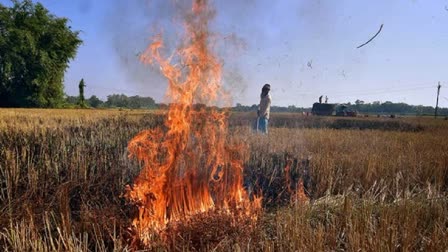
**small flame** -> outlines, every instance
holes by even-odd
[[[192,12],[185,21],[186,34],[181,46],[172,57],[166,58],[161,55],[164,44],[161,35],[157,36],[141,58],[144,63],[159,65],[162,73],[168,80],[167,96],[172,100],[164,127],[142,131],[130,141],[128,148],[130,155],[143,163],[143,169],[132,185],[127,187],[125,197],[138,207],[138,215],[133,221],[132,225],[139,239],[146,245],[150,244],[149,237],[151,233],[161,231],[171,222],[181,221],[190,218],[196,214],[214,210],[219,210],[228,213],[241,212],[248,216],[254,217],[255,210],[261,208],[261,198],[250,201],[247,193],[243,187],[243,166],[246,146],[239,144],[229,144],[227,127],[228,113],[215,107],[227,96],[221,88],[221,69],[222,65],[210,49],[209,40],[208,22],[212,15],[206,0],[193,0]]]
[[[303,179],[300,177],[297,182],[295,182],[293,176],[292,178],[292,173],[291,169],[293,161],[291,159],[287,159],[286,161],[286,165],[284,169],[287,188],[288,191],[290,195],[290,200],[291,204],[295,204],[298,203],[302,204],[309,203],[310,198],[306,195],[305,191],[305,188],[303,183]]]

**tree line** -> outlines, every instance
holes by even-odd
[[[354,104],[348,103],[347,105],[351,106],[354,109],[361,113],[374,114],[399,114],[404,115],[408,114],[415,115],[434,115],[435,107],[430,106],[416,105],[410,105],[402,102],[398,103],[394,103],[390,101],[383,102],[375,101],[371,103],[366,103],[361,100],[355,100]],[[438,115],[448,115],[448,108],[439,108]]]
[[[366,103],[361,100],[357,100],[353,103],[350,102],[339,105],[345,105],[350,108],[357,111],[362,114],[378,114],[382,115],[386,114],[409,115],[434,115],[435,108],[431,106],[414,105],[410,105],[405,103],[394,103],[390,101],[383,102],[375,101],[371,103]],[[290,112],[294,113],[311,112],[311,108],[291,106],[284,107],[280,106],[272,106],[271,109],[272,112]],[[235,107],[232,108],[232,111],[243,112],[256,111],[259,105],[255,104],[250,106],[237,103]],[[438,115],[448,115],[448,108],[439,108]]]
[[[87,99],[83,99],[79,96],[66,96],[65,101],[65,107],[70,108],[85,108],[89,107],[94,108],[123,108],[138,109],[143,108],[150,109],[159,108],[154,99],[150,97],[144,97],[136,95],[134,96],[127,96],[123,94],[111,94],[113,95],[108,95],[106,100],[104,101],[94,95]]]
[[[297,107],[293,105],[285,106],[287,107],[273,105],[270,109],[273,112],[284,112],[299,113],[311,111],[311,108]],[[240,104],[242,103],[237,103],[235,107],[232,108],[232,111],[238,112],[242,112],[257,111],[258,107],[257,103],[250,106]]]

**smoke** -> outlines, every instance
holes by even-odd
[[[191,3],[187,1],[139,0],[133,1],[117,0],[112,2],[104,21],[107,28],[106,33],[120,65],[133,89],[146,93],[149,89],[155,97],[162,98],[168,84],[157,67],[145,65],[140,62],[139,57],[146,49],[156,34],[162,34],[165,46],[164,53],[169,57],[179,45],[183,30],[182,23],[191,8]],[[213,26],[216,22],[212,19],[211,36],[211,43],[218,55],[223,61],[223,85],[232,94],[240,94],[245,91],[246,87],[243,73],[239,71],[237,55],[245,49],[244,41],[235,34],[230,31],[226,34],[219,31],[219,26]],[[219,8],[216,15],[221,15]]]
[[[223,85],[233,98],[239,101],[253,100],[257,96],[262,84],[272,82],[274,94],[276,86],[294,85],[303,81],[305,87],[323,81],[331,70],[339,76],[344,67],[319,65],[327,55],[325,43],[339,43],[333,38],[334,32],[332,24],[337,17],[333,10],[336,3],[329,1],[296,1],[292,2],[263,0],[221,1],[210,1],[216,12],[216,17],[210,22],[211,42],[223,64]],[[166,88],[166,81],[157,68],[141,64],[139,57],[151,42],[151,37],[157,34],[162,34],[165,44],[165,55],[169,56],[179,44],[183,29],[182,23],[191,6],[191,1],[141,0],[129,1],[118,0],[110,2],[110,10],[105,20],[108,35],[121,66],[133,88],[146,93],[150,89],[156,99],[162,97]],[[315,40],[310,52],[301,50],[304,41]],[[300,66],[304,65],[313,59],[313,69],[300,70]],[[248,90],[255,90],[248,94]]]
[[[171,29],[163,29],[170,21],[171,14],[173,11],[169,1],[160,1],[138,0],[133,1],[121,0],[110,1],[110,7],[104,21],[106,28],[106,33],[121,68],[127,78],[129,86],[134,90],[147,94],[149,89],[149,95],[157,99],[162,99],[166,86],[166,81],[161,75],[158,69],[141,63],[139,57],[146,49],[151,42],[151,37],[158,33],[173,30]],[[167,39],[167,46],[169,47],[173,40]],[[167,34],[172,36],[172,33]]]
[[[244,1],[219,1],[218,6],[218,23],[219,29],[236,34],[240,40],[244,41],[245,49],[236,62],[230,63],[235,65],[245,82],[243,92],[249,91],[242,100],[256,102],[262,85],[267,82],[271,83],[274,96],[278,97],[291,96],[291,92],[299,93],[304,90],[312,88],[324,81],[331,72],[335,75],[339,75],[341,66],[323,65],[322,62],[326,62],[325,58],[333,53],[327,43],[334,44],[338,43],[333,25],[336,18],[340,18],[334,10],[336,4],[344,4],[331,1],[289,1],[248,0]],[[313,69],[305,68],[300,72],[300,66],[306,66],[309,61],[314,61]],[[298,83],[304,83],[303,87],[298,87]]]

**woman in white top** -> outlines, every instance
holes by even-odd
[[[262,89],[262,91],[260,97],[260,102],[257,113],[258,115],[257,127],[257,131],[267,134],[268,132],[268,123],[270,114],[271,98],[270,93],[269,95],[270,88],[270,84],[265,84]]]

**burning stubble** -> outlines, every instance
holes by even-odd
[[[134,240],[138,240],[146,246],[150,245],[153,234],[162,232],[171,223],[181,222],[189,219],[196,215],[214,211],[234,218],[255,219],[262,199],[251,200],[243,187],[243,166],[246,146],[237,143],[229,144],[227,127],[228,113],[215,106],[225,104],[229,97],[221,87],[222,63],[213,52],[208,22],[216,15],[206,0],[194,0],[190,11],[183,23],[185,33],[177,50],[169,57],[163,57],[164,42],[161,35],[155,36],[153,42],[141,57],[143,63],[157,66],[168,81],[167,96],[171,102],[164,127],[143,131],[131,140],[128,147],[131,156],[141,161],[144,167],[132,186],[127,187],[126,198],[138,208],[138,214],[133,221],[132,228],[135,232]]]

